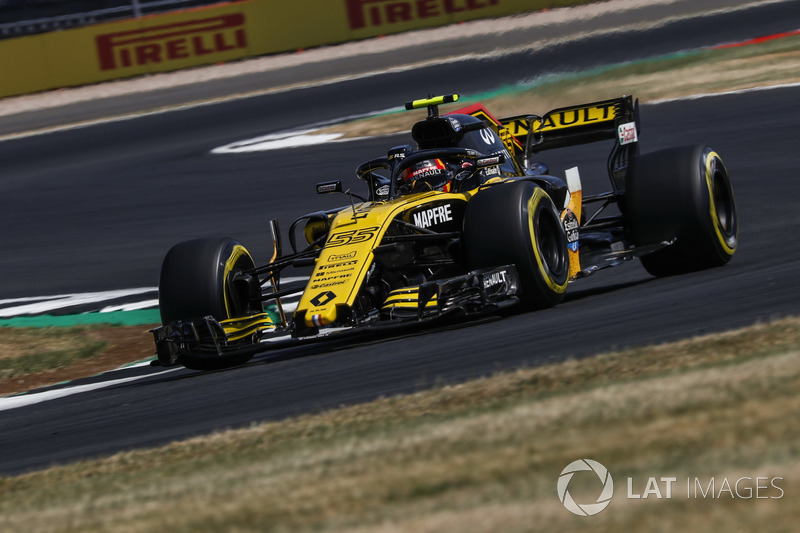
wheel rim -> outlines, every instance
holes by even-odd
[[[720,228],[724,235],[729,238],[733,236],[735,232],[735,216],[733,194],[729,183],[724,174],[717,168],[712,177],[714,202],[717,220]]]
[[[535,227],[536,235],[540,256],[547,270],[554,279],[560,280],[566,268],[567,262],[567,255],[562,245],[563,237],[561,233],[561,226],[558,220],[549,211],[541,210]]]
[[[709,197],[711,223],[716,236],[716,247],[727,259],[735,253],[738,230],[737,226],[735,202],[730,181],[722,161],[715,152],[709,151],[706,155],[705,179]]]
[[[226,285],[226,310],[230,318],[247,314],[247,297],[242,293],[242,289],[236,281],[238,276],[242,273],[244,269],[237,266],[230,273]]]
[[[254,264],[251,257],[244,247],[240,245],[235,245],[224,267],[223,275],[224,293],[224,307],[228,318],[243,316],[249,314],[249,295],[247,291],[247,285],[242,283],[239,279],[243,272],[254,268]]]

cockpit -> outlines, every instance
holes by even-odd
[[[386,156],[369,161],[357,167],[357,175],[369,183],[372,194],[371,200],[385,200],[407,194],[430,191],[459,192],[476,188],[491,178],[518,174],[516,163],[497,134],[487,122],[473,116],[456,114],[444,116],[430,116],[424,120],[416,123],[412,129],[412,137],[418,146],[403,145],[391,149]]]
[[[459,114],[453,114],[442,116],[430,116],[426,119],[418,122],[412,127],[412,136],[419,149],[428,149],[456,147],[470,149],[482,154],[495,156],[502,155],[504,160],[502,164],[498,165],[498,173],[513,175],[518,174],[518,170],[515,166],[513,159],[499,136],[487,122],[471,115]]]

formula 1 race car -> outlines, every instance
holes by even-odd
[[[192,240],[175,245],[165,256],[160,276],[159,303],[163,326],[153,330],[159,363],[199,369],[221,368],[243,363],[259,351],[336,332],[400,326],[496,312],[512,305],[531,310],[554,306],[562,300],[570,282],[637,256],[650,274],[665,276],[723,265],[731,259],[737,247],[737,217],[731,182],[721,158],[713,149],[700,145],[668,149],[644,155],[638,153],[639,123],[638,104],[630,96],[557,109],[540,116],[527,114],[498,120],[479,104],[440,116],[438,106],[458,100],[457,94],[408,102],[406,109],[427,109],[428,117],[414,124],[411,134],[416,146],[402,145],[358,166],[356,173],[368,192],[363,198],[350,193],[346,206],[302,216],[289,227],[290,254],[283,254],[278,221],[270,221],[274,249],[270,263],[257,266],[243,244],[230,238]],[[568,169],[563,177],[551,175],[538,156],[547,150],[603,140],[614,141],[607,165],[612,191],[584,197],[577,168]],[[281,284],[281,275],[290,267],[311,269],[310,278],[300,286]],[[340,180],[317,184],[318,194],[344,193]],[[300,293],[299,301],[291,312],[284,307],[286,297]],[[298,249],[296,234],[301,227],[305,243]]]

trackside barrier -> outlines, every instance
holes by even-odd
[[[539,10],[544,8],[586,2],[578,0],[245,0],[176,12],[0,41],[0,97],[16,95],[236,60],[249,57],[295,50],[481,18],[488,18]]]

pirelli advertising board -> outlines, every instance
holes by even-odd
[[[541,9],[554,3],[543,0],[245,0],[172,13],[0,41],[0,97],[92,83],[114,79],[237,60],[248,57],[277,53],[473,19],[493,17]]]
[[[243,57],[248,49],[247,35],[245,27],[245,17],[243,13],[227,13],[137,29],[128,29],[95,35],[95,45],[97,56],[97,67],[104,72],[143,68],[155,68],[166,63],[179,68],[183,62],[192,62],[205,57],[214,56],[219,59]]]

